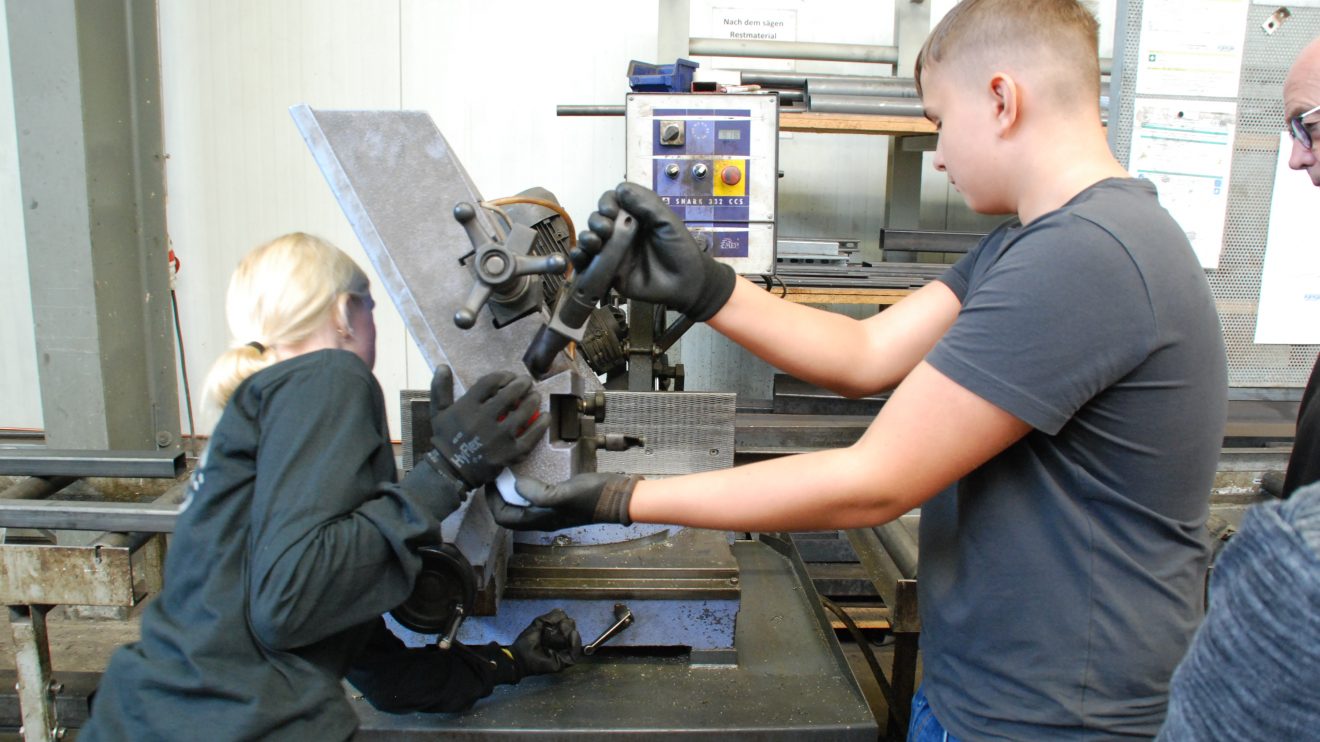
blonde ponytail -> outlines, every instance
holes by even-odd
[[[230,281],[226,299],[226,314],[232,338],[231,347],[218,358],[207,375],[204,394],[206,405],[218,412],[244,379],[278,361],[273,346],[297,343],[311,336],[334,314],[342,323],[347,294],[364,294],[368,289],[368,279],[354,261],[333,245],[317,237],[303,233],[290,233],[252,250],[241,260]]]

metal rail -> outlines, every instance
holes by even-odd
[[[179,505],[164,503],[133,503],[36,500],[0,500],[0,527],[101,531],[121,533],[137,532],[166,533],[173,531],[180,511]]]
[[[565,104],[556,106],[556,116],[625,116],[625,105],[581,105]]]
[[[99,451],[25,448],[0,448],[0,475],[60,477],[155,478],[174,478],[185,469],[185,455],[183,451]]]
[[[689,54],[711,56],[743,57],[896,64],[898,60],[898,47],[890,46],[736,39],[689,38]]]

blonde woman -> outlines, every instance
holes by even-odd
[[[571,620],[558,611],[536,620],[512,646],[407,649],[386,628],[380,616],[408,598],[421,565],[416,549],[440,541],[440,521],[462,503],[467,491],[494,479],[501,469],[525,455],[542,438],[547,422],[533,419],[540,402],[528,379],[505,373],[488,374],[452,405],[452,375],[443,366],[432,381],[434,449],[398,484],[381,388],[373,376],[375,329],[367,277],[346,254],[317,237],[295,232],[258,247],[241,260],[228,288],[227,317],[236,344],[216,362],[207,380],[207,401],[223,409],[176,527],[166,565],[166,587],[144,612],[141,640],[118,650],[107,668],[80,739],[348,739],[358,724],[339,681],[347,675],[376,706],[393,711],[458,711],[491,692],[493,684],[516,682],[525,674],[553,671],[571,663],[581,647]],[[550,647],[541,632],[569,640]]]

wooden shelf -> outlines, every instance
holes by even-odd
[[[848,133],[897,136],[936,133],[935,125],[924,117],[908,116],[883,116],[859,114],[803,113],[781,113],[779,119],[779,131],[826,133]]]

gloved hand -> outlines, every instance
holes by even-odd
[[[435,449],[424,458],[438,470],[449,469],[472,489],[494,480],[503,469],[521,460],[540,442],[549,424],[548,415],[533,419],[540,407],[540,394],[532,390],[532,379],[525,375],[516,377],[511,372],[493,372],[482,377],[457,401],[453,401],[453,376],[450,367],[442,364],[436,368],[431,387],[432,435],[431,442]]]
[[[613,233],[615,220],[621,207],[638,219],[639,229],[632,246],[621,263],[615,289],[626,297],[665,305],[697,321],[706,321],[715,315],[729,299],[735,286],[736,274],[730,266],[718,262],[699,245],[683,223],[655,192],[636,184],[622,183],[615,190],[605,192],[588,220],[588,229],[579,236],[578,252],[573,261],[580,267],[590,255],[598,253]]]
[[[436,516],[442,520],[461,506],[471,488],[448,463],[441,459],[433,447],[408,473],[401,482],[401,487],[422,502],[430,504]],[[429,417],[433,422],[453,404],[452,371],[449,366],[441,364],[433,375],[429,405]]]
[[[560,609],[556,608],[532,621],[521,633],[509,649],[518,668],[520,677],[556,672],[574,664],[582,655],[582,642],[574,620]]]
[[[583,473],[557,484],[549,485],[532,478],[519,478],[516,483],[517,492],[530,502],[532,506],[517,506],[508,503],[494,487],[487,487],[487,503],[496,522],[507,528],[524,531],[550,531],[596,523],[612,523],[631,525],[629,506],[633,490],[641,476],[612,473]]]

